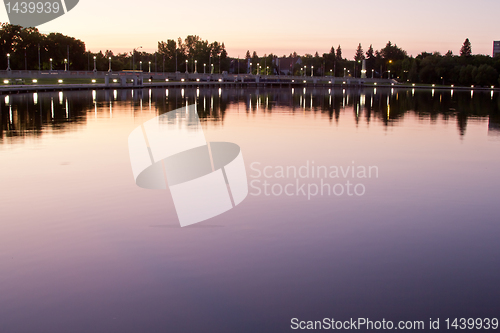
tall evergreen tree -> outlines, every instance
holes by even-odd
[[[468,38],[466,38],[462,46],[460,51],[460,55],[463,56],[468,57],[472,55],[471,43],[470,42]]]
[[[357,62],[358,61],[365,59],[364,53],[360,42],[359,44],[354,58]]]
[[[366,53],[366,58],[369,60],[371,60],[375,58],[373,46],[372,48],[372,44],[371,44],[367,52]]]
[[[338,60],[342,60],[342,53],[341,46],[339,45],[336,51],[336,59]]]

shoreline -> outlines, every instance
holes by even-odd
[[[210,81],[206,82],[188,81],[148,82],[141,85],[104,84],[97,83],[83,84],[46,84],[38,85],[34,84],[30,85],[8,85],[0,86],[0,95],[21,94],[21,93],[59,91],[86,90],[101,90],[134,89],[159,88],[165,87],[178,88],[227,87],[225,88],[238,87],[253,87],[274,88],[297,87],[332,88],[336,89],[355,88],[378,88],[382,89],[387,88],[395,89],[400,88],[405,89],[434,90],[448,90],[477,91],[490,91],[499,92],[500,88],[449,86],[436,86],[405,84],[391,84],[357,83],[331,83],[327,81],[322,82],[295,82],[277,81],[267,82],[263,81],[259,82],[252,82]]]

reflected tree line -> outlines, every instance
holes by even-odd
[[[224,88],[184,89],[180,88],[160,89],[113,90],[37,93],[0,96],[0,141],[10,138],[21,138],[29,136],[41,136],[45,131],[60,132],[75,130],[84,125],[90,117],[99,117],[106,113],[126,112],[131,115],[145,111],[149,111],[159,115],[190,104],[195,104],[201,120],[223,125],[224,118],[229,108],[238,109],[249,114],[268,113],[275,111],[297,113],[311,112],[324,114],[327,119],[341,124],[342,117],[351,113],[357,123],[377,121],[387,126],[397,126],[399,120],[410,114],[435,122],[439,119],[456,121],[461,136],[466,133],[467,122],[470,117],[482,117],[489,120],[490,134],[500,133],[500,100],[498,92],[479,92],[444,90],[423,90],[380,88],[339,89],[313,88],[290,88]]]

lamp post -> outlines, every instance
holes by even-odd
[[[8,64],[7,71],[11,71],[10,62],[10,53],[8,53],[7,56]]]
[[[49,59],[50,63],[50,71],[52,71],[52,67],[53,59],[51,58]]]
[[[111,63],[112,58],[110,56],[109,59],[109,67],[108,72],[111,72],[112,70],[112,61]]]
[[[214,64],[211,64],[211,74],[215,73],[214,72]]]
[[[391,79],[391,72],[392,71],[388,70],[388,78]]]
[[[333,76],[333,71],[334,70],[330,69],[330,76]]]
[[[372,71],[372,80],[374,77],[374,69],[370,70]]]
[[[189,74],[188,69],[188,61],[186,58],[185,62],[186,66],[186,70],[185,73],[188,74]]]
[[[142,73],[142,61],[140,61],[140,70]]]
[[[96,56],[93,57],[94,61],[94,70],[92,71],[97,72],[96,63]]]
[[[346,77],[346,68],[344,66],[344,77]]]
[[[204,72],[202,73],[206,74],[206,63],[204,63]]]
[[[269,74],[268,71],[269,73],[268,69],[269,71],[269,66],[266,66],[266,75],[270,75]]]
[[[194,61],[195,63],[194,73],[197,74],[197,60]]]
[[[249,68],[250,73],[248,74],[252,74],[253,68],[253,64],[254,63],[250,62],[250,70]]]
[[[311,77],[313,77],[313,76],[314,70],[313,72],[314,67],[315,66],[311,65]]]
[[[67,59],[64,59],[65,69],[65,71],[67,71],[67,67],[68,61]]]
[[[143,47],[141,46],[137,47],[139,48],[134,48],[133,51],[133,59],[132,70],[135,70],[135,53],[136,49],[140,49]]]
[[[149,73],[151,73],[151,61],[149,61]]]

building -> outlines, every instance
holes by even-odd
[[[493,44],[493,57],[500,55],[500,41],[494,41]]]
[[[302,63],[301,58],[297,56],[298,57],[286,57],[278,58],[273,61],[278,71],[281,75],[292,75],[294,66],[303,64]]]

